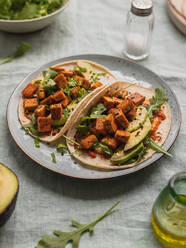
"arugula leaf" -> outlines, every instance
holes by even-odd
[[[92,108],[90,112],[90,115],[89,116],[85,116],[81,118],[80,122],[83,122],[90,119],[104,118],[105,116],[106,115],[102,115],[106,110],[105,106],[103,105],[105,104],[99,103],[97,106]]]
[[[144,140],[144,144],[145,144],[150,148],[156,151],[157,152],[165,154],[170,157],[173,157],[173,155],[164,150],[164,149],[154,142],[155,141],[148,137]]]
[[[38,140],[37,137],[34,141],[35,145],[36,148],[40,148],[39,138]]]
[[[86,125],[79,125],[76,127],[78,131],[82,134],[87,134],[89,130],[88,126]]]
[[[51,79],[50,79],[46,81],[43,81],[43,87],[45,91],[47,94],[47,95],[51,95],[51,94],[55,93],[55,92],[57,88],[55,81]]]
[[[81,67],[77,65],[77,66],[79,70],[79,71],[84,73],[87,72],[87,69],[83,67]]]
[[[52,70],[47,70],[45,71],[42,72],[45,82],[46,81],[50,79],[54,79],[58,74],[56,71]]]
[[[30,48],[31,47],[29,43],[24,42],[20,42],[20,43],[15,52],[13,55],[9,56],[8,57],[4,59],[0,59],[0,64],[2,64],[10,62],[15,58],[19,57],[25,54],[25,52],[27,52]]]
[[[78,92],[78,100],[80,100],[84,98],[87,93],[87,91],[83,88],[81,88]]]
[[[78,222],[74,220],[72,220],[72,225],[77,228],[76,230],[69,232],[65,232],[57,230],[56,230],[52,233],[56,236],[43,236],[41,240],[39,241],[37,246],[35,247],[38,248],[65,248],[68,243],[72,243],[72,247],[74,248],[78,248],[79,246],[80,239],[82,234],[87,231],[91,233],[94,231],[94,226],[100,221],[108,215],[112,210],[112,209],[118,205],[120,201],[118,201],[108,210],[102,215],[87,224],[81,224]]]
[[[70,138],[63,134],[62,137],[63,137],[71,143],[77,145],[79,148],[80,146],[80,144],[74,140]]]
[[[57,148],[57,151],[63,154],[67,151],[67,147],[66,144],[65,144],[61,142],[60,141],[57,145],[56,150]]]
[[[41,82],[41,80],[37,80],[33,83],[36,84],[40,84]]]
[[[100,148],[103,152],[104,153],[109,156],[111,157],[113,154],[114,153],[112,149],[110,148],[109,147],[109,146],[100,142],[98,142],[94,144],[92,148],[95,149],[96,148]]]
[[[105,76],[107,74],[105,73],[97,73],[96,75],[97,77],[101,76]]]
[[[35,115],[34,114],[29,117],[31,121],[27,124],[22,125],[24,129],[28,132],[29,131],[35,136],[40,136],[40,134],[37,129],[36,124]]]
[[[70,98],[72,89],[69,88],[69,86],[67,86],[62,90],[68,97],[69,98]]]
[[[148,108],[148,115],[150,119],[153,118],[153,111],[155,110],[159,110],[161,108],[162,104],[166,102],[168,99],[163,89],[159,87],[160,88],[156,88],[155,90],[155,94],[151,99],[151,104]]]
[[[100,115],[106,111],[106,109],[104,105],[105,104],[99,103],[97,106],[92,108],[91,111],[91,115]]]
[[[52,161],[54,163],[56,163],[56,158],[54,152],[51,153]]]
[[[71,87],[79,86],[82,84],[79,82],[77,82],[72,78],[68,80],[68,84],[70,88]]]

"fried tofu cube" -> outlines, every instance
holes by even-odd
[[[78,93],[80,90],[81,89],[80,86],[77,86],[73,88],[71,92],[71,95],[73,99],[76,99],[78,97]]]
[[[95,131],[97,135],[105,135],[106,133],[105,126],[104,125],[105,119],[103,118],[97,118],[96,120],[95,127]]]
[[[151,99],[149,98],[145,98],[144,103],[143,101],[143,105],[147,106],[151,105],[150,104]]]
[[[126,131],[122,130],[117,130],[115,134],[115,136],[116,140],[120,142],[125,143],[127,142],[130,136],[130,133]]]
[[[53,97],[54,101],[58,103],[59,102],[65,99],[65,95],[64,92],[63,92],[60,90],[59,90],[53,94]]]
[[[103,143],[104,143],[110,147],[110,148],[115,150],[116,149],[118,144],[116,139],[112,137],[108,136],[104,137],[101,141]]]
[[[41,100],[45,98],[46,97],[45,90],[42,88],[41,87],[38,91],[38,98]]]
[[[81,140],[80,144],[83,149],[90,149],[94,144],[95,143],[97,142],[97,137],[96,136],[92,134],[93,135],[90,135],[85,138]]]
[[[65,70],[61,73],[67,78],[71,78],[74,74],[75,73],[69,70]]]
[[[29,83],[26,87],[22,92],[23,97],[28,98],[32,98],[37,89],[38,89],[39,85],[37,84]]]
[[[126,113],[126,115],[129,120],[133,120],[135,118],[137,110],[137,106],[135,104],[134,106],[130,111]]]
[[[107,132],[111,134],[114,134],[116,132],[117,128],[118,128],[116,123],[112,114],[108,114],[110,115],[107,115],[105,119],[104,126]]]
[[[95,83],[94,82],[91,86],[91,89],[95,89],[101,87],[103,84],[99,81]]]
[[[68,84],[68,82],[64,75],[62,74],[60,74],[54,78],[54,80],[56,83],[59,89],[60,88],[61,90],[61,88],[65,88]]]
[[[51,130],[51,117],[49,116],[47,117],[38,117],[37,120],[37,128],[39,132],[43,133],[50,132]]]
[[[104,106],[108,109],[114,108],[115,106],[115,102],[112,98],[107,96],[103,96],[102,98],[103,100]]]
[[[132,109],[134,105],[132,101],[130,99],[127,99],[123,100],[123,102],[117,105],[118,110],[119,108],[122,109],[122,110],[124,114],[128,112]]]
[[[112,114],[115,115],[113,114],[119,110],[116,108],[112,108],[107,112],[110,114]]]
[[[125,98],[128,94],[128,91],[125,89],[121,89],[117,91],[117,92],[113,95],[118,98],[125,99]]]
[[[67,107],[70,102],[70,100],[65,94],[65,97],[61,102],[62,107],[65,107],[63,108]]]
[[[117,109],[114,113],[113,116],[114,114],[114,118],[119,126],[125,128],[129,125],[129,122],[125,115],[121,109]]]
[[[76,82],[80,82],[82,87],[86,89],[89,89],[91,86],[91,82],[90,82],[84,78],[77,75],[74,77],[74,79]]]
[[[46,109],[44,105],[39,105],[35,110],[34,112],[36,120],[38,117],[45,117],[46,115]]]
[[[133,93],[127,98],[131,100],[132,100],[133,103],[138,106],[139,105],[143,103],[145,99],[145,96],[142,95],[137,92]]]
[[[53,96],[51,95],[49,96],[40,102],[41,105],[51,105],[54,101]]]
[[[118,106],[117,105],[122,103],[124,101],[121,99],[116,97],[112,97],[112,98],[114,102],[114,106]]]
[[[52,68],[58,73],[63,73],[61,72],[65,71],[65,69],[57,66],[53,67]]]
[[[83,88],[87,89],[91,88],[91,82],[87,81],[89,80],[84,79],[81,84]]]
[[[60,103],[58,104],[54,104],[50,105],[50,109],[51,117],[53,120],[60,119],[62,116],[62,109],[63,111],[61,104]]]
[[[33,98],[29,99],[24,99],[24,110],[30,112],[35,110],[38,106],[38,102],[37,98]]]

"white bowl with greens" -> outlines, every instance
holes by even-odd
[[[13,33],[27,33],[36,31],[41,29],[52,23],[56,18],[67,6],[70,0],[39,0],[41,1],[35,0],[0,0],[0,31],[3,31]]]

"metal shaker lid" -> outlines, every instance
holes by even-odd
[[[147,16],[151,14],[152,13],[153,5],[152,0],[132,0],[131,8],[131,12],[136,15],[143,16]]]

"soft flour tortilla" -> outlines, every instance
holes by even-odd
[[[74,139],[77,130],[76,127],[78,125],[80,120],[83,116],[87,116],[89,109],[94,106],[100,101],[101,97],[109,93],[113,93],[118,90],[126,87],[130,85],[131,85],[128,89],[128,91],[132,93],[136,92],[140,93],[148,98],[150,98],[155,94],[154,90],[142,87],[138,85],[134,85],[130,83],[124,82],[116,82],[108,86],[103,89],[92,98],[87,104],[83,110],[82,110],[74,121],[69,127],[69,129],[67,135],[69,138]],[[96,169],[103,170],[117,170],[129,168],[135,166],[151,157],[156,152],[150,148],[144,156],[144,158],[138,163],[134,163],[120,166],[112,164],[109,159],[104,158],[98,154],[97,154],[96,158],[92,158],[88,155],[85,153],[81,153],[75,152],[75,148],[70,142],[66,142],[70,153],[79,161],[85,165],[93,167]],[[169,107],[167,103],[165,103],[162,107],[162,109],[165,115],[166,115],[166,119],[161,123],[157,131],[161,137],[161,141],[157,142],[158,145],[162,146],[162,145],[165,141],[169,133],[170,128],[171,124],[171,112]]]
[[[86,62],[92,65],[97,73],[106,73],[106,75],[104,76],[99,76],[100,80],[103,84],[103,86],[98,88],[94,90],[90,93],[83,99],[78,104],[69,117],[67,121],[63,127],[62,125],[60,132],[54,136],[43,135],[38,137],[37,138],[44,142],[50,142],[54,141],[60,137],[68,130],[69,126],[74,120],[78,114],[80,109],[81,111],[82,107],[84,107],[89,100],[108,84],[112,83],[116,81],[116,79],[109,71],[109,70],[101,65],[95,63],[91,61],[85,60],[81,60],[82,62]],[[22,125],[28,124],[31,121],[25,116],[24,112],[23,99],[21,97],[18,109],[18,116],[20,121]],[[75,61],[69,61],[62,64],[53,65],[52,67],[59,67],[67,69],[73,69],[76,64],[77,64],[78,60],[73,60]],[[42,73],[41,73],[30,82],[33,82],[43,78]],[[31,136],[36,137],[30,131],[29,133]]]

